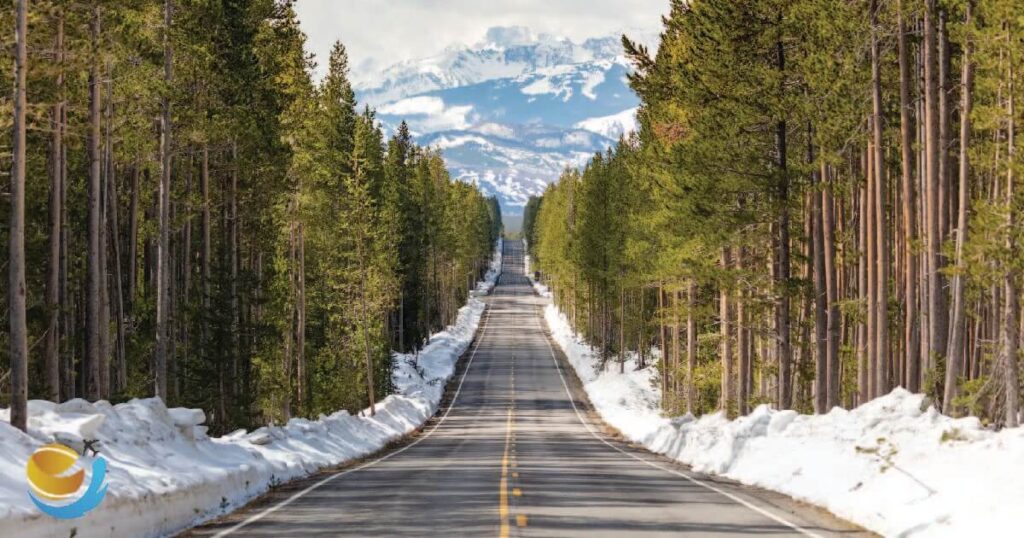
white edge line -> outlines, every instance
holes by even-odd
[[[215,534],[213,538],[223,538],[281,509],[310,492],[338,478],[354,472],[362,470],[402,453],[426,439],[438,429],[455,406],[456,402],[481,342],[488,327],[487,323],[490,317],[490,309],[485,306],[485,310],[481,317],[481,321],[476,341],[451,402],[438,422],[425,434],[417,438],[410,443],[381,457],[353,468],[332,474],[301,491],[265,510],[252,516],[230,528]]]
[[[593,437],[609,447],[621,453],[655,468],[681,477],[695,484],[720,494],[756,512],[805,535],[821,538],[820,535],[806,529],[752,503],[696,478],[686,473],[657,464],[618,447],[608,441],[595,432],[581,414],[570,391],[550,341],[547,335],[543,335],[555,365],[557,371],[577,417],[586,429]],[[541,328],[543,334],[543,326]]]

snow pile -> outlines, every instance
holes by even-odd
[[[576,128],[586,130],[606,137],[615,140],[624,135],[627,136],[638,130],[638,123],[636,115],[639,108],[634,107],[612,115],[592,118],[580,121],[573,125]]]
[[[497,245],[491,260],[490,266],[483,280],[477,282],[477,287],[469,293],[472,296],[488,295],[496,284],[501,271],[502,264],[503,242],[503,238],[497,239]]]
[[[1024,498],[1024,427],[995,432],[984,428],[976,418],[955,419],[939,414],[924,396],[899,389],[850,411],[836,408],[826,415],[801,415],[791,410],[776,411],[763,404],[747,416],[728,421],[720,412],[697,419],[690,415],[670,419],[659,415],[658,373],[652,368],[637,371],[634,359],[627,363],[624,375],[613,360],[602,370],[590,348],[575,336],[565,315],[549,304],[544,314],[555,341],[562,348],[602,417],[631,441],[689,465],[699,472],[718,474],[744,483],[771,489],[828,509],[833,513],[886,536],[1004,536],[1018,532],[1020,506]]]
[[[92,403],[78,399],[59,404],[31,400],[28,435],[9,426],[8,409],[0,409],[0,536],[156,536],[172,534],[192,525],[233,510],[276,485],[368,455],[421,426],[436,411],[458,358],[469,347],[486,305],[479,298],[471,297],[453,326],[432,336],[428,345],[416,355],[397,355],[393,378],[397,392],[378,402],[373,418],[365,410],[355,417],[343,410],[315,420],[296,418],[283,425],[270,425],[251,432],[240,430],[220,438],[207,437],[204,412],[197,409],[168,409],[159,398],[143,399],[116,405],[103,401]],[[25,464],[34,450],[47,443],[61,442],[81,451],[86,440],[98,439],[97,449],[108,462],[108,493],[98,508],[79,520],[59,521],[39,513],[26,493]],[[486,290],[492,288],[500,271],[500,258],[477,289]]]

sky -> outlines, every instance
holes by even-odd
[[[308,39],[307,49],[317,57],[318,65],[317,77],[321,76],[326,57],[334,41],[341,40],[348,49],[354,81],[366,80],[390,65],[403,60],[431,56],[454,44],[475,44],[483,38],[488,28],[499,26],[526,26],[536,33],[548,33],[580,41],[586,38],[633,30],[656,32],[660,27],[660,16],[669,10],[668,0],[297,0],[295,8]]]

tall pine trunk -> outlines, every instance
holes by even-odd
[[[168,319],[170,315],[170,295],[171,291],[170,270],[170,228],[171,148],[171,138],[172,134],[170,98],[166,93],[172,82],[172,49],[171,44],[172,4],[171,0],[164,0],[164,33],[163,40],[165,93],[161,105],[160,136],[160,180],[158,194],[159,239],[157,248],[156,317],[156,343],[154,359],[154,380],[155,394],[166,401],[168,384],[167,373],[169,342]]]
[[[63,142],[64,126],[63,121],[64,99],[64,18],[63,11],[57,11],[55,49],[57,69],[56,83],[57,101],[53,106],[51,112],[50,183],[49,218],[49,247],[46,280],[46,294],[47,328],[44,340],[44,375],[47,399],[56,402],[60,400],[59,348],[61,336],[61,328],[59,323],[61,306],[60,299],[60,276],[63,203]]]
[[[944,293],[941,283],[941,239],[939,214],[941,210],[939,194],[940,179],[940,123],[938,102],[939,96],[937,65],[936,25],[937,13],[936,0],[926,0],[924,15],[924,35],[925,111],[925,140],[927,209],[926,214],[928,271],[928,303],[929,343],[925,360],[928,368],[935,368],[935,358],[946,352],[947,318]],[[930,392],[933,387],[926,387]]]
[[[86,384],[86,394],[91,399],[96,400],[100,399],[100,377],[102,344],[100,332],[104,329],[101,320],[103,275],[101,256],[103,226],[102,215],[102,191],[100,145],[101,131],[101,105],[99,57],[100,23],[100,7],[94,7],[91,35],[93,56],[90,61],[89,88],[89,120],[88,153],[89,162],[88,195],[88,228],[86,306],[86,351],[84,359],[87,367]]]
[[[920,387],[920,321],[918,317],[918,302],[917,293],[919,256],[914,252],[914,246],[917,240],[916,190],[914,185],[913,140],[911,120],[911,107],[913,106],[910,95],[911,78],[906,24],[903,18],[903,7],[901,1],[897,6],[898,23],[897,35],[898,39],[900,102],[900,128],[902,208],[904,259],[903,291],[904,299],[903,305],[905,318],[904,335],[904,359],[906,363],[906,389],[916,393]]]
[[[956,263],[958,270],[953,278],[952,287],[952,296],[953,306],[951,334],[947,356],[945,387],[943,402],[943,412],[950,416],[954,411],[954,400],[957,396],[960,371],[965,347],[964,342],[966,323],[965,314],[964,277],[962,273],[965,269],[964,250],[968,232],[969,180],[969,151],[972,103],[973,65],[971,41],[969,37],[964,43],[962,60],[960,146],[957,224],[956,233]],[[973,11],[973,2],[969,0],[966,7],[965,26],[970,28]]]
[[[826,413],[829,409],[828,389],[829,385],[828,356],[828,292],[826,288],[825,261],[825,240],[823,216],[823,197],[820,189],[821,177],[819,169],[815,169],[811,175],[812,221],[812,238],[814,310],[815,344],[815,390],[814,409],[817,414]],[[814,164],[813,146],[809,146],[809,163]]]
[[[881,62],[878,39],[878,4],[873,0],[872,19],[872,88],[874,170],[875,231],[876,235],[875,245],[878,250],[875,260],[878,266],[876,272],[876,302],[874,306],[876,310],[876,363],[875,396],[886,394],[890,391],[888,312],[888,296],[889,246],[887,242],[887,234],[885,201],[888,190],[884,170],[882,97],[881,92]]]
[[[10,197],[11,201],[9,239],[8,279],[8,303],[11,386],[10,424],[16,428],[27,431],[28,354],[26,304],[25,225],[26,143],[27,98],[26,93],[27,63],[27,22],[28,0],[16,0],[15,5],[15,69],[13,114],[13,152]]]
[[[791,276],[790,247],[789,174],[787,163],[787,124],[784,119],[776,123],[776,141],[778,185],[778,199],[779,209],[777,223],[779,230],[778,257],[779,270],[775,284],[778,295],[776,318],[778,343],[777,354],[779,365],[779,407],[788,410],[792,405],[792,352],[790,322],[791,297],[788,289]],[[782,41],[776,43],[777,69],[781,72],[785,72],[785,53]]]
[[[1011,263],[1004,277],[1004,295],[1005,307],[1003,329],[1003,357],[1006,400],[1006,427],[1016,427],[1019,422],[1019,334],[1020,328],[1018,322],[1019,308],[1018,271]],[[1017,223],[1017,207],[1018,203],[1014,181],[1014,169],[1012,164],[1007,167],[1006,189],[1007,209],[1007,252],[1017,254],[1017,247],[1014,235]],[[1011,51],[1009,60],[1008,83],[1007,125],[1008,162],[1013,163],[1016,152],[1015,147],[1015,108],[1013,59]]]
[[[829,169],[823,163],[821,172],[824,185],[821,195],[823,208],[822,219],[822,245],[824,252],[824,261],[827,313],[827,329],[826,366],[828,372],[826,405],[828,409],[840,405],[841,393],[840,377],[841,367],[841,358],[839,354],[839,347],[841,335],[841,317],[838,301],[838,283],[835,262],[836,258],[834,238],[835,232],[834,202],[832,192],[832,178],[828,173]]]
[[[729,295],[731,290],[723,281],[720,285],[720,304],[721,358],[722,364],[721,387],[721,397],[720,406],[729,415],[733,395],[732,390],[733,376],[732,314]],[[723,272],[728,273],[731,265],[731,249],[727,246],[721,248],[721,264]]]

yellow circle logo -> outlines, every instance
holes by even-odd
[[[72,449],[60,444],[49,444],[38,449],[31,457],[26,467],[28,481],[34,493],[43,498],[55,501],[67,499],[76,493],[83,483],[85,476],[85,470],[75,466],[80,456]]]

